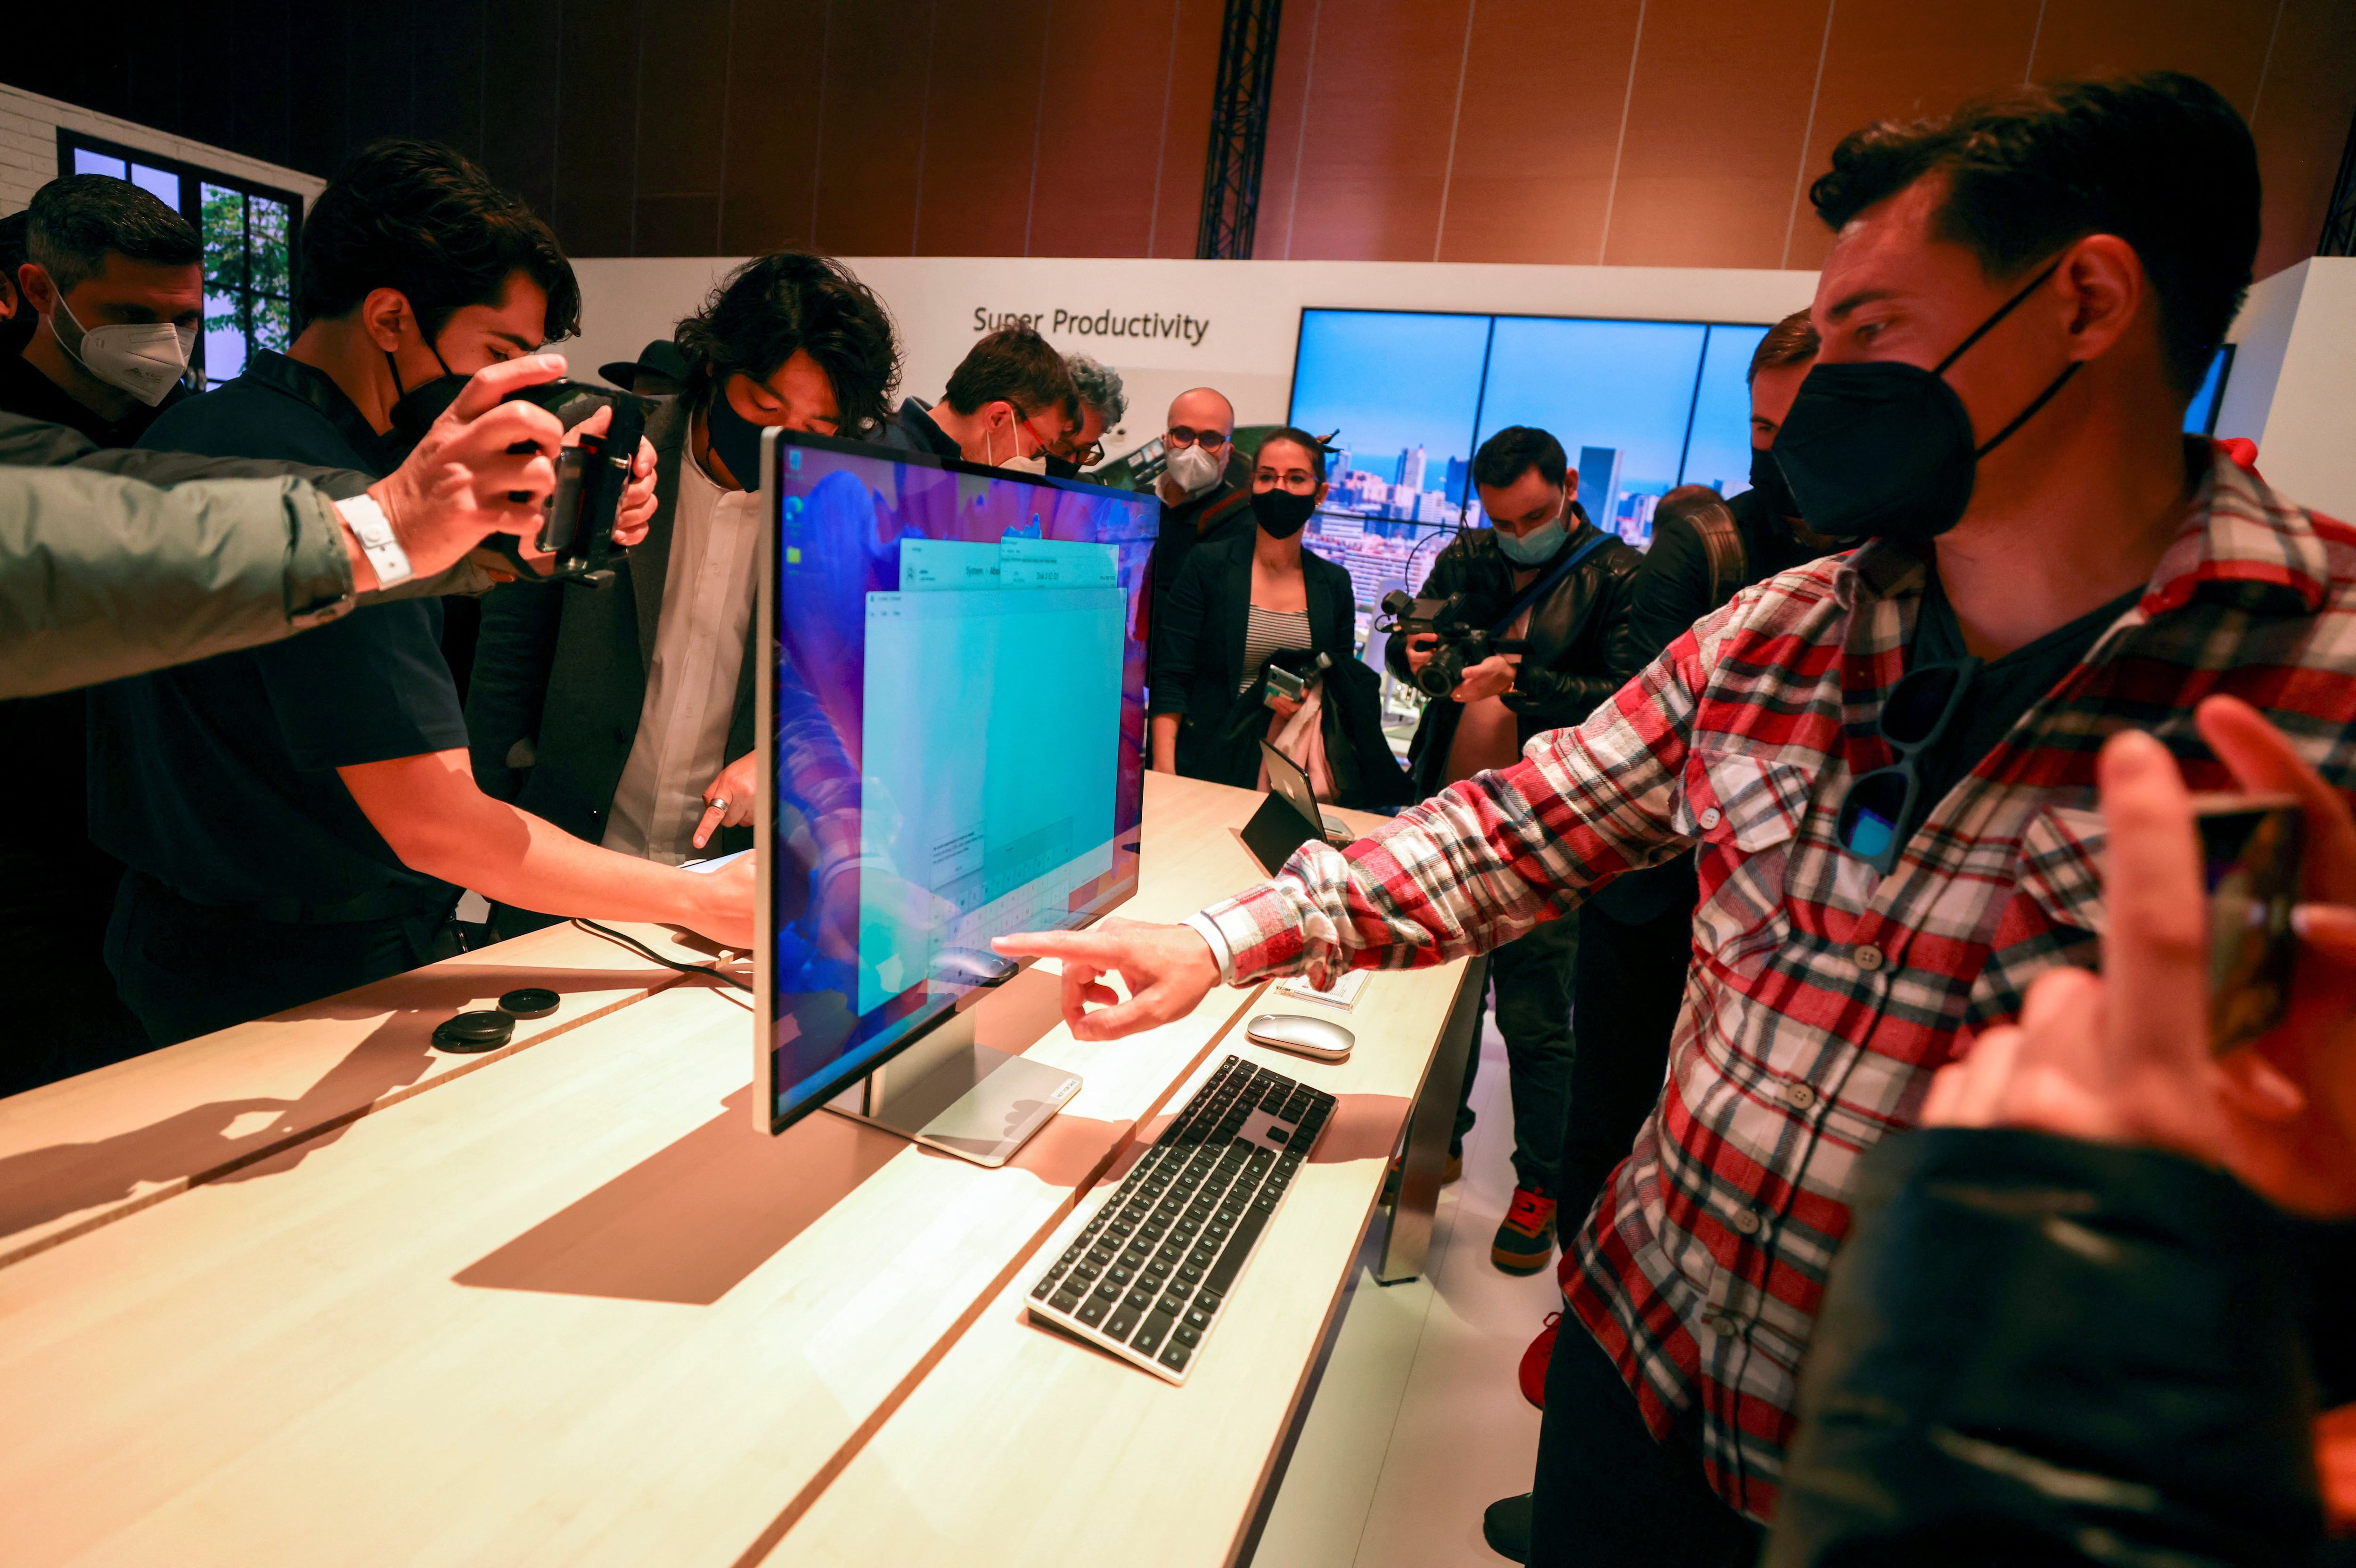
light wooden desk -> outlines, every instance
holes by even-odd
[[[1219,992],[1193,1018],[1126,1041],[1084,1045],[1054,1021],[1030,1053],[1083,1073],[1087,1087],[1010,1167],[991,1172],[825,1114],[769,1139],[750,1125],[751,1020],[738,994],[680,982],[470,1072],[419,1072],[401,1093],[348,1096],[367,1111],[155,1202],[150,1196],[0,1270],[0,1510],[10,1563],[729,1563],[802,1560],[802,1538],[841,1541],[845,1523],[815,1509],[898,1446],[927,1385],[950,1368],[969,1386],[967,1343],[1002,1356],[1008,1295],[1086,1191],[1132,1148],[1132,1133],[1217,1055],[1257,993]],[[1233,1349],[1297,1389],[1380,1176],[1457,974],[1380,976],[1354,1019],[1364,1044],[1346,1069],[1287,1068],[1352,1095],[1236,1301],[1253,1319],[1215,1335],[1190,1406],[1135,1404],[1148,1434],[1174,1409],[1212,1409]],[[1151,778],[1141,919],[1180,914],[1258,876],[1231,831],[1255,803],[1246,793]],[[372,1025],[336,1013],[279,1022],[292,1066],[255,1041],[247,1072],[274,1072],[303,1099],[303,1075],[344,1061]],[[1057,1378],[1117,1370],[1080,1347],[1016,1326]],[[507,985],[544,981],[511,943],[472,956]],[[394,1017],[444,1012],[466,981],[431,971],[430,1006],[384,997]],[[1034,970],[1006,990],[1052,1021],[1055,977]],[[39,1105],[10,1108],[17,1147],[43,1148]],[[47,1102],[70,1133],[98,1100],[59,1093]],[[1130,1371],[1131,1403],[1158,1381]],[[192,1065],[188,1092],[217,1097]],[[662,985],[641,973],[606,988]]]

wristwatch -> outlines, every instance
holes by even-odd
[[[335,503],[338,517],[350,528],[375,573],[379,588],[389,588],[406,581],[413,575],[412,564],[380,505],[371,497],[364,494]]]

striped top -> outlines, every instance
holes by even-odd
[[[1281,649],[1309,649],[1314,646],[1308,612],[1275,612],[1252,603],[1248,609],[1243,674],[1237,689],[1239,696],[1248,691],[1258,679],[1271,654]]]

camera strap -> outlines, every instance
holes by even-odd
[[[1597,537],[1578,548],[1516,598],[1498,623],[1491,628],[1490,635],[1499,637],[1506,635],[1516,620],[1554,589],[1584,560],[1615,539],[1617,536],[1599,530]]]

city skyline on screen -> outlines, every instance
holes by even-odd
[[[1639,545],[1649,542],[1652,510],[1666,489],[1698,477],[1730,496],[1748,487],[1748,405],[1742,372],[1766,325],[1313,308],[1303,310],[1289,422],[1321,434],[1336,431],[1323,537],[1371,559],[1351,562],[1355,576],[1374,577],[1373,555],[1389,556],[1407,535],[1484,522],[1470,476],[1471,456],[1494,432],[1513,424],[1535,425],[1555,433],[1581,478],[1580,504],[1595,521]],[[1367,520],[1361,528],[1340,527],[1344,516]]]

